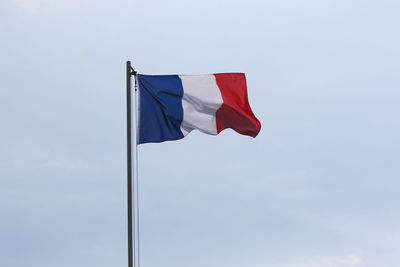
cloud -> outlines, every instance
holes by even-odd
[[[253,265],[250,267],[266,267],[270,266],[279,267],[354,267],[361,266],[362,262],[360,256],[352,253],[348,254],[342,255],[316,255],[297,259],[286,262],[282,262],[276,261],[272,263],[270,262]]]
[[[393,34],[399,19],[391,2],[329,1],[215,1],[192,2],[152,0],[144,1],[116,0],[11,0],[0,1],[2,48],[0,111],[2,115],[0,137],[0,212],[2,219],[0,234],[0,257],[5,266],[72,266],[123,266],[126,252],[125,79],[125,60],[131,59],[139,72],[153,74],[244,71],[248,76],[250,102],[263,124],[263,130],[255,140],[226,131],[215,137],[193,133],[182,141],[139,147],[142,255],[144,266],[239,267],[398,267],[400,242],[398,206],[399,200],[398,134],[400,129],[398,121],[399,78],[397,72],[399,37]]]
[[[90,0],[84,0],[80,1],[74,0],[68,1],[46,0],[13,0],[13,4],[17,9],[21,10],[26,13],[33,15],[58,15],[66,10],[68,10],[80,8],[84,8],[89,6],[91,2]]]
[[[361,260],[358,255],[351,254],[349,255],[342,256],[326,257],[319,257],[314,259],[306,260],[305,261],[292,264],[288,265],[291,267],[350,267],[361,266]]]
[[[15,7],[25,12],[30,14],[34,14],[47,13],[53,11],[57,8],[57,2],[53,0],[35,0],[31,1],[27,0],[13,0],[13,3]]]

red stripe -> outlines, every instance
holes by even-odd
[[[251,109],[248,101],[246,81],[245,75],[242,73],[226,73],[222,74],[214,74],[218,86],[221,92],[223,103],[216,113],[217,131],[218,133],[227,128],[231,128],[241,134],[248,135],[254,137],[258,134],[261,128],[261,124],[254,115]]]

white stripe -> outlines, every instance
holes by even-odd
[[[182,82],[184,94],[182,99],[183,113],[183,120],[181,126],[181,130],[184,135],[185,136],[194,129],[196,129],[204,133],[215,135],[217,134],[216,119],[215,115],[217,111],[222,104],[223,100],[214,75],[179,75]]]

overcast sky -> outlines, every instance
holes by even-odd
[[[125,62],[131,59],[138,72],[145,74],[202,74],[224,72],[246,72],[250,105],[262,124],[262,131],[255,139],[227,130],[216,137],[194,132],[180,141],[141,145],[139,149],[141,226],[141,267],[398,267],[400,263],[400,141],[400,75],[399,0],[263,0],[232,1],[204,0],[200,1],[122,0],[0,0],[0,266],[9,267],[121,267],[127,266],[126,187]]]

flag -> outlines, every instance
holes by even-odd
[[[230,128],[241,134],[254,137],[259,133],[261,125],[251,110],[248,100],[245,73],[222,73],[207,75],[148,75],[138,74],[136,78],[138,85],[138,144],[181,139],[195,129],[207,134],[216,135],[226,128]]]

